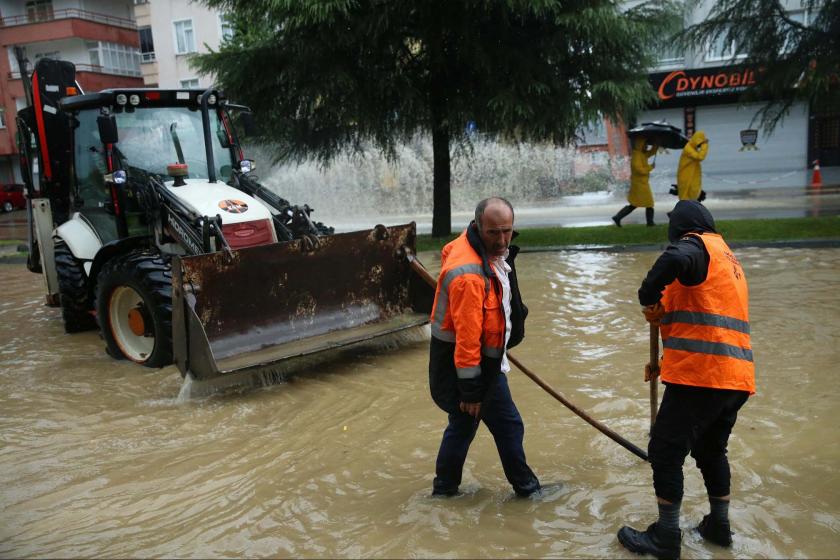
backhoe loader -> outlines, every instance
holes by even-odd
[[[29,269],[44,276],[47,305],[60,306],[66,333],[99,328],[109,355],[153,368],[175,363],[183,375],[199,380],[272,370],[280,362],[370,340],[427,323],[433,293],[412,272],[405,256],[414,250],[415,224],[339,234],[311,218],[312,208],[292,204],[260,184],[252,173],[255,164],[244,157],[233,122],[236,115],[248,115],[247,108],[230,102],[218,89],[113,89],[84,94],[77,83],[71,62],[41,59],[29,79],[25,61],[18,59],[30,104],[16,118],[22,175],[26,184],[29,222]]]

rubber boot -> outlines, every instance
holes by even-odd
[[[724,523],[714,519],[709,515],[705,515],[697,529],[704,539],[720,546],[725,547],[731,546],[732,542],[732,535],[728,521]]]
[[[620,542],[625,548],[632,552],[642,554],[650,554],[659,559],[666,559],[679,558],[681,545],[681,531],[677,530],[667,531],[659,528],[657,523],[653,523],[644,532],[625,526],[620,529],[617,535]]]
[[[654,208],[652,207],[648,207],[650,208],[645,208],[646,224],[649,228],[655,226],[654,219]]]
[[[617,214],[612,217],[612,219],[616,225],[616,226],[621,227],[621,220],[632,212],[636,207],[628,204],[620,210]]]

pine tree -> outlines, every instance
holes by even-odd
[[[747,56],[738,63],[758,68],[759,74],[758,82],[742,94],[742,101],[763,103],[755,118],[769,134],[786,115],[794,103],[804,101],[816,107],[826,105],[840,96],[840,0],[802,0],[802,6],[806,21],[795,20],[779,0],[717,0],[707,19],[686,29],[681,38],[685,44],[701,45],[720,40],[736,46],[735,51]]]
[[[431,133],[434,159],[433,236],[443,236],[451,233],[450,184],[450,153],[455,146],[469,142],[466,128],[470,122],[484,135],[519,142],[550,141],[561,145],[573,140],[580,126],[604,116],[618,120],[633,113],[654,97],[646,77],[660,22],[674,13],[668,0],[644,3],[627,10],[615,0],[205,0],[206,4],[232,15],[235,33],[218,51],[196,57],[195,66],[204,73],[213,73],[228,95],[251,105],[263,128],[258,140],[270,144],[284,161],[314,158],[325,163],[342,151],[359,151],[364,141],[371,141],[388,156],[394,157],[396,146],[418,132]]]

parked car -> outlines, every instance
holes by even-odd
[[[5,212],[10,212],[17,208],[23,209],[26,205],[23,192],[23,185],[19,184],[8,184],[0,186],[0,207]]]

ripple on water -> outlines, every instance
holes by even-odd
[[[643,527],[655,517],[649,466],[554,401],[518,372],[510,373],[510,385],[526,426],[526,453],[543,483],[560,482],[559,490],[542,501],[516,499],[504,477],[491,436],[480,428],[467,459],[461,497],[444,501],[430,498],[435,458],[446,418],[429,399],[427,384],[428,348],[423,343],[397,351],[361,354],[317,367],[281,386],[178,400],[182,377],[174,367],[148,370],[107,358],[97,333],[64,334],[58,309],[43,307],[38,286],[23,269],[0,265],[0,281],[10,294],[0,305],[0,509],[3,513],[0,547],[1,556],[274,557],[625,557],[614,533],[624,522]],[[749,249],[737,251],[750,280],[751,320],[758,373],[758,392],[742,410],[729,447],[733,476],[733,557],[832,557],[840,537],[839,449],[830,443],[840,392],[833,376],[840,358],[840,250]],[[515,355],[577,405],[642,448],[648,439],[648,387],[641,379],[649,342],[634,294],[657,254],[563,252],[521,255],[517,263],[525,301],[531,309],[526,338]],[[708,511],[702,479],[688,459],[681,525],[691,528]],[[683,558],[705,558],[722,554],[689,530],[684,531]]]

